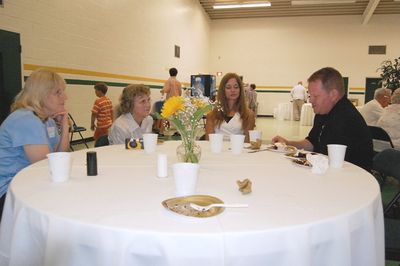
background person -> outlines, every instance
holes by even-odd
[[[298,141],[290,141],[280,136],[275,136],[272,140],[273,143],[279,142],[294,146],[298,148],[325,154],[327,155],[327,144],[342,144],[347,146],[345,160],[361,167],[369,171],[372,166],[373,150],[372,139],[368,128],[363,118],[351,102],[345,97],[345,93],[343,79],[340,73],[334,68],[327,67],[319,70],[312,74],[308,80],[308,87],[310,99],[315,115],[313,127],[305,139]]]
[[[207,115],[206,124],[206,139],[208,139],[208,134],[215,133],[221,133],[225,135],[223,139],[228,140],[230,134],[245,134],[245,142],[249,142],[249,131],[255,128],[255,115],[248,107],[246,103],[244,90],[242,82],[239,76],[234,73],[227,73],[221,80],[217,94],[217,106]]]
[[[255,116],[256,118],[257,116],[257,109],[258,105],[257,98],[256,85],[254,84],[250,84],[250,88],[248,94],[248,101],[249,107],[253,112]]]
[[[175,68],[170,68],[169,70],[170,78],[166,81],[162,90],[161,91],[162,95],[166,94],[166,99],[168,99],[173,96],[181,96],[182,92],[182,86],[180,82],[178,81],[176,77],[178,73],[178,70]]]
[[[94,141],[98,140],[102,135],[108,135],[109,128],[111,127],[113,120],[113,108],[111,100],[105,96],[107,92],[108,88],[105,83],[98,83],[94,85],[95,93],[98,99],[96,99],[92,108],[91,123],[91,130],[95,130],[94,135]]]
[[[144,133],[152,133],[153,119],[150,115],[151,108],[150,89],[146,86],[141,84],[139,85],[136,84],[125,87],[120,98],[120,103],[118,109],[118,117],[114,122],[110,130],[109,138],[110,145],[121,144],[125,144],[125,139],[130,138],[141,139]]]
[[[299,81],[297,85],[293,87],[290,93],[292,99],[293,111],[293,118],[295,121],[299,121],[300,119],[301,110],[303,105],[307,100],[307,96],[308,97],[306,88],[302,85],[302,81]]]
[[[65,102],[67,98],[65,91],[66,85],[64,79],[56,73],[49,70],[41,69],[32,72],[26,81],[24,87],[16,97],[11,109],[11,113],[2,124],[0,130],[0,218],[3,207],[5,196],[12,178],[22,169],[31,164],[46,158],[47,153],[59,151],[68,151],[69,147],[69,131],[68,114],[65,108]]]
[[[360,108],[360,112],[363,117],[368,125],[372,126],[376,126],[376,124],[380,118],[383,112],[384,108],[386,108],[390,103],[392,90],[384,88],[380,88],[374,91],[374,99],[365,104],[364,106]]]
[[[400,150],[400,87],[393,92],[391,99],[391,105],[385,108],[380,118],[377,123],[377,125],[385,130],[389,135],[396,149]]]
[[[180,82],[178,81],[176,77],[179,71],[175,68],[170,68],[169,71],[170,78],[166,81],[163,88],[160,92],[161,92],[162,96],[166,95],[165,100],[166,100],[173,96],[181,96],[182,94],[182,86]],[[161,132],[159,133],[164,134],[165,128],[169,128],[169,123],[167,120],[161,119],[157,119],[154,124],[154,128],[156,132]]]

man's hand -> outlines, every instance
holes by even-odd
[[[278,143],[276,142],[287,144],[288,142],[288,140],[278,135],[278,136],[273,137],[271,141],[273,143]]]

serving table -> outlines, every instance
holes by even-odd
[[[277,109],[276,118],[279,120],[293,120],[293,103],[289,102],[287,103],[279,103]]]
[[[304,103],[301,109],[300,124],[300,125],[305,126],[309,126],[313,125],[314,116],[315,116],[311,103]]]
[[[219,215],[207,218],[181,216],[164,208],[160,202],[175,196],[171,167],[176,160],[175,149],[181,142],[169,141],[157,146],[157,153],[167,153],[169,168],[169,178],[157,178],[156,154],[145,154],[143,150],[126,150],[120,145],[96,148],[98,160],[98,176],[86,176],[86,150],[74,152],[71,179],[64,183],[52,183],[47,160],[40,161],[24,169],[16,175],[11,184],[7,196],[0,231],[0,265],[218,265],[342,265],[384,265],[384,235],[382,206],[379,186],[371,174],[358,167],[346,162],[343,168],[338,170],[329,169],[325,175],[315,175],[307,168],[296,165],[279,153],[268,151],[249,153],[245,149],[241,155],[233,155],[226,142],[222,154],[211,154],[208,142],[199,142],[202,148],[197,194],[214,196],[227,203],[238,203],[249,204],[248,208],[226,209]],[[254,188],[250,194],[242,195],[238,190],[236,180],[251,179]]]

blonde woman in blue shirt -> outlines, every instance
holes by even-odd
[[[49,70],[41,69],[33,72],[26,81],[24,87],[17,96],[11,108],[12,112],[0,126],[0,211],[2,212],[5,196],[12,178],[22,169],[29,165],[45,158],[48,153],[52,152],[69,150],[69,140],[68,135],[69,131],[68,114],[65,108],[65,102],[67,98],[65,91],[66,85],[64,79],[56,73]]]

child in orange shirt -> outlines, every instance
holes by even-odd
[[[91,122],[91,130],[95,130],[94,135],[94,139],[95,141],[100,137],[104,135],[108,135],[108,130],[111,126],[113,121],[113,108],[111,100],[105,96],[107,92],[108,88],[105,83],[98,83],[94,85],[95,93],[98,98],[95,102],[92,109]],[[96,119],[97,123],[95,124]]]

